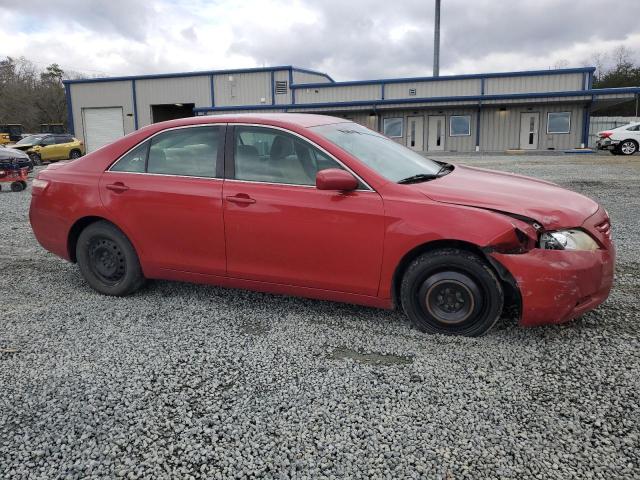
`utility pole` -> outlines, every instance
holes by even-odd
[[[434,47],[433,70],[433,77],[439,77],[440,49],[440,20],[441,0],[435,0],[435,15],[434,38]]]

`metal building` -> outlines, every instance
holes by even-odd
[[[587,145],[590,113],[593,109],[639,98],[640,88],[592,89],[594,67],[518,72],[337,82],[325,73],[288,66],[277,67],[74,80],[65,80],[69,130],[86,143],[88,152],[150,123],[188,116],[250,111],[324,113],[347,118],[382,132],[413,149],[421,151],[502,151],[510,149],[539,150],[562,150]]]

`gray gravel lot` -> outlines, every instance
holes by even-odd
[[[118,299],[97,295],[84,283],[76,267],[44,251],[35,241],[28,223],[29,193],[0,193],[0,478],[170,478],[502,478],[640,478],[640,298],[640,155],[629,159],[603,155],[527,156],[465,156],[456,158],[461,162],[549,179],[598,199],[610,212],[619,253],[615,289],[603,307],[568,325],[524,330],[506,320],[484,338],[474,339],[426,336],[411,328],[402,314],[354,306],[170,282],[154,282],[133,297]]]

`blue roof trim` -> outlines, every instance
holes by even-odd
[[[70,134],[75,135],[74,124],[73,114],[72,107],[72,101],[70,89],[69,85],[64,85],[65,89],[66,102],[67,116],[67,129]]]
[[[284,66],[262,67],[239,69],[210,70],[206,71],[179,72],[173,73],[124,76],[104,77],[100,78],[78,79],[73,80],[71,79],[63,80],[63,84],[93,83],[106,82],[139,80],[156,79],[186,77],[248,73],[256,73],[289,70],[293,69],[321,75],[328,77],[325,73],[309,70],[299,69],[289,65]]]
[[[587,90],[551,92],[528,93],[516,94],[482,95],[446,97],[434,97],[403,99],[376,99],[359,101],[345,102],[312,103],[298,104],[284,104],[276,105],[277,108],[327,108],[334,107],[367,106],[398,104],[432,103],[441,102],[495,100],[520,99],[529,98],[533,99],[540,98],[570,97],[609,94],[632,93],[636,94],[640,92],[640,87],[623,87],[621,88],[614,88]],[[240,106],[228,106],[211,108],[207,107],[194,108],[194,112],[219,111],[274,109],[273,105],[242,105]]]
[[[551,75],[591,72],[595,71],[595,67],[581,67],[579,68],[574,68],[547,70],[539,70],[508,72],[474,74],[456,75],[432,77],[414,77],[383,79],[350,81],[329,83],[319,83],[297,84],[292,85],[292,88],[311,88],[334,87],[345,86],[368,85],[416,82],[423,82],[474,79],[499,78],[504,77],[532,76]]]

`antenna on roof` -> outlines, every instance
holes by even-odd
[[[440,40],[440,20],[441,0],[435,0],[435,15],[434,38],[434,46],[433,69],[433,76],[438,78],[439,74]]]

